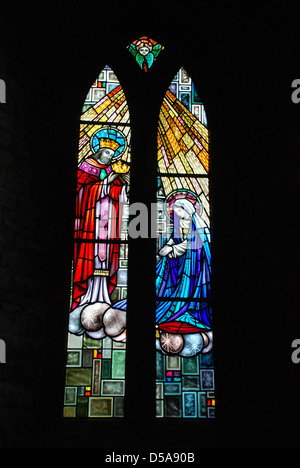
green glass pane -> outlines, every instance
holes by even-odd
[[[77,416],[80,417],[87,417],[88,415],[88,398],[86,397],[79,397],[78,399],[77,412]]]
[[[112,361],[103,359],[102,362],[102,379],[106,379],[111,377],[111,362]]]

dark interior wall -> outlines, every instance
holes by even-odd
[[[246,6],[233,9],[213,5],[210,1],[179,14],[171,11],[166,22],[166,11],[153,11],[142,18],[133,7],[123,7],[114,26],[105,20],[104,7],[83,17],[78,8],[48,9],[39,7],[32,13],[27,10],[17,15],[5,10],[0,20],[0,78],[6,82],[6,104],[0,104],[0,338],[6,342],[6,363],[0,365],[0,446],[5,447],[186,447],[247,447],[298,446],[297,420],[299,413],[298,393],[300,368],[291,362],[291,342],[300,336],[300,321],[298,315],[299,285],[298,208],[299,188],[297,168],[299,149],[298,127],[300,107],[291,101],[291,82],[299,76],[297,26],[300,12],[279,6],[273,8]],[[136,252],[130,267],[133,336],[138,336],[141,321],[150,328],[143,336],[143,346],[134,342],[127,347],[132,364],[128,369],[128,416],[123,423],[70,423],[61,420],[66,331],[70,274],[78,119],[86,91],[106,63],[114,69],[125,91],[135,132],[133,139],[132,200],[154,202],[155,184],[154,178],[156,125],[159,108],[164,93],[175,73],[183,65],[192,78],[205,103],[211,135],[211,173],[216,383],[217,387],[217,421],[213,424],[189,423],[156,423],[151,416],[152,386],[147,379],[153,372],[151,357],[151,290],[145,290],[139,271],[144,263],[153,263],[153,241],[137,241],[130,246]],[[166,47],[147,75],[143,74],[125,48],[130,41],[147,33]],[[141,365],[141,351],[145,357],[147,371],[141,385],[143,392],[137,392],[136,367]],[[146,309],[140,310],[141,289]],[[146,281],[151,282],[151,266]]]

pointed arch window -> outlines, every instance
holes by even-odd
[[[129,174],[131,158],[130,142],[131,134],[129,110],[124,92],[114,72],[109,66],[105,66],[89,90],[84,103],[80,120],[78,155],[77,190],[75,212],[74,241],[74,254],[72,272],[65,386],[64,417],[106,418],[123,417],[124,411],[126,345],[126,311],[123,306],[127,293],[128,238],[128,208]]]
[[[212,356],[212,319],[210,285],[211,269],[209,185],[209,137],[205,110],[193,82],[185,70],[181,68],[172,81],[162,103],[159,116],[157,141],[158,145],[157,158],[157,233],[156,305],[156,417],[202,418],[214,417],[215,400],[214,395],[214,372]]]
[[[64,418],[115,418],[124,417],[125,383],[128,259],[135,252],[128,252],[129,194],[131,155],[131,131],[129,110],[124,92],[113,70],[106,65],[88,91],[82,110],[79,133],[77,191],[75,211],[74,252],[72,270],[65,387]],[[213,339],[210,282],[211,274],[209,180],[209,134],[204,106],[192,81],[185,69],[181,68],[175,76],[166,92],[160,108],[157,134],[157,205],[156,274],[152,282],[156,284],[155,347],[153,354],[156,364],[156,418],[213,418],[215,406],[214,389],[214,368],[212,350]]]

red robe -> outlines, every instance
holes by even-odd
[[[94,247],[95,233],[95,211],[96,203],[101,197],[103,186],[103,181],[99,177],[101,169],[105,169],[108,174],[111,170],[110,166],[104,166],[93,161],[93,165],[85,162],[79,167],[77,179],[76,214],[73,277],[73,309],[79,304],[81,296],[84,295],[87,289],[87,281],[94,273]],[[117,178],[110,185],[108,193],[107,193],[115,211],[115,219],[107,220],[101,220],[101,223],[112,223],[111,229],[115,236],[114,238],[118,240],[120,213],[119,199],[123,185]],[[119,243],[111,242],[109,248],[109,276],[107,277],[109,294],[116,287],[116,279],[118,267],[119,253]]]

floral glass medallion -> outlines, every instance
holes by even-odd
[[[160,53],[164,48],[161,44],[158,43],[154,40],[146,36],[142,36],[142,37],[136,40],[131,43],[127,47],[130,53],[135,57],[136,61],[143,71],[147,72],[154,62]]]

